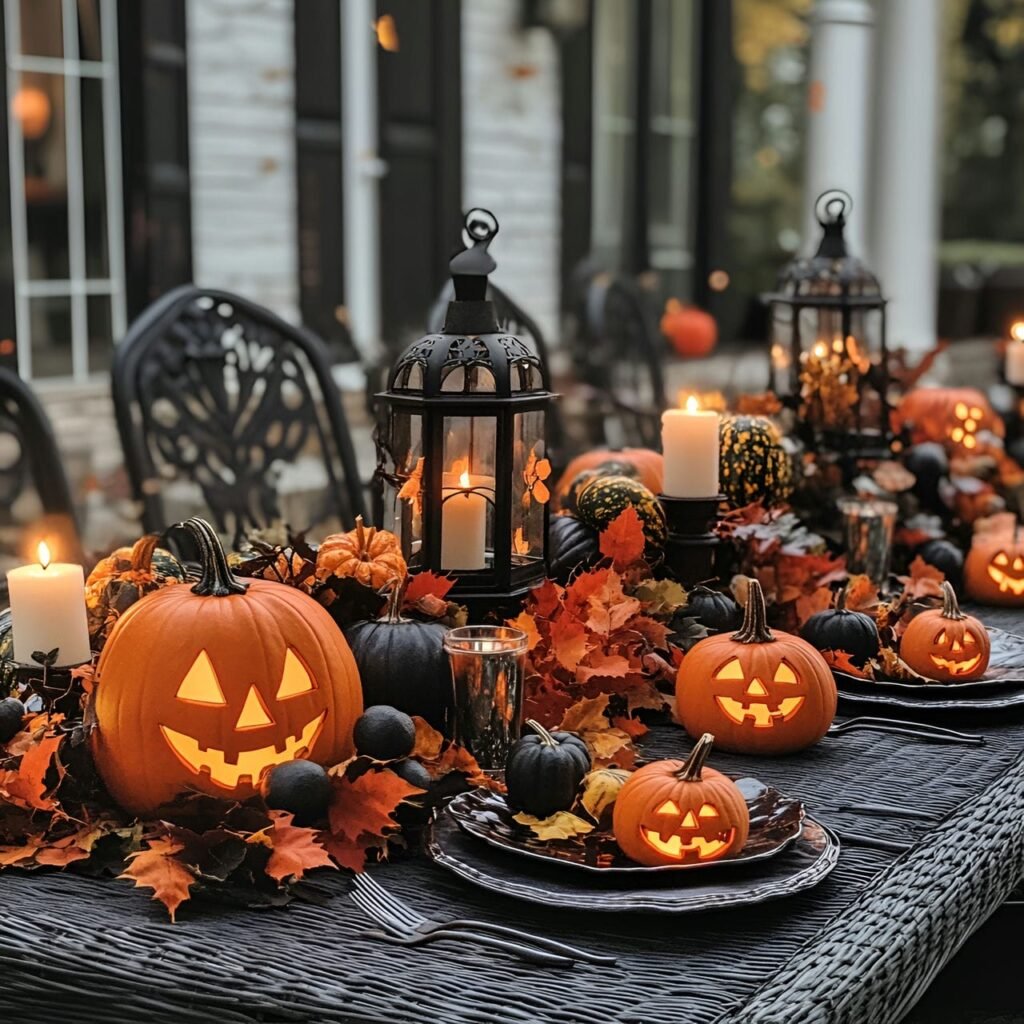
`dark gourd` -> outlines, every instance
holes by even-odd
[[[520,738],[511,749],[506,764],[507,803],[513,810],[526,812],[539,818],[545,818],[572,805],[581,782],[591,766],[591,758],[585,742],[576,734],[567,732],[549,732],[532,719],[527,721],[534,733]]]
[[[781,435],[775,424],[768,417],[752,415],[727,415],[722,417],[719,430],[720,442],[720,486],[730,506],[739,507],[759,501],[770,507],[786,500],[792,494],[794,483],[792,462],[783,444]]]
[[[948,511],[942,499],[941,491],[943,480],[947,477],[949,470],[949,461],[944,447],[936,442],[923,442],[908,449],[904,457],[904,466],[916,477],[912,492],[924,510],[930,512],[939,512]]]
[[[443,645],[446,628],[437,622],[424,622],[402,618],[400,610],[404,588],[396,585],[389,596],[387,609],[382,619],[357,622],[345,628],[344,633],[359,668],[365,705],[390,705],[410,715],[420,715],[437,728],[444,728],[451,703],[452,688],[450,666]]]
[[[917,553],[926,563],[941,571],[956,590],[961,590],[963,586],[963,574],[965,557],[961,549],[952,542],[946,539],[935,539],[925,543]]]
[[[835,606],[812,615],[801,629],[800,636],[819,651],[843,651],[849,655],[854,664],[862,667],[871,659],[878,655],[880,644],[877,626],[873,618],[868,614],[851,610],[846,607],[846,587],[838,593]]]
[[[26,712],[24,704],[16,698],[8,697],[0,701],[0,743],[6,743],[16,735],[21,729],[23,719]]]
[[[322,766],[307,760],[298,760],[274,766],[262,781],[261,792],[268,807],[291,812],[294,816],[294,823],[304,826],[322,819],[327,811],[332,789],[329,777]]]
[[[14,659],[13,631],[11,614],[9,609],[4,609],[0,614],[0,696],[9,695],[15,687],[17,682],[16,674],[18,666]]]
[[[420,761],[409,758],[394,763],[389,766],[391,771],[410,784],[424,790],[429,790],[432,784],[432,779],[430,774]]]
[[[368,708],[356,722],[353,733],[354,743],[358,754],[370,756],[378,760],[391,760],[408,757],[415,744],[415,725],[408,715],[391,706],[377,705]]]
[[[730,594],[715,590],[698,584],[687,593],[687,604],[683,611],[686,616],[694,617],[711,632],[717,633],[738,629],[742,623],[743,611]]]
[[[658,549],[663,547],[668,534],[663,511],[656,495],[639,481],[623,476],[599,476],[590,481],[578,495],[577,510],[579,518],[597,531],[604,530],[623,511],[632,504],[642,520],[648,548]]]
[[[548,530],[548,541],[549,575],[558,582],[565,584],[576,570],[584,570],[592,566],[600,558],[598,532],[590,526],[571,516],[565,515],[555,515],[550,518]]]

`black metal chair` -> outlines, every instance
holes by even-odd
[[[281,470],[317,442],[328,482],[312,523],[333,515],[346,527],[365,509],[354,450],[324,343],[310,332],[288,324],[264,308],[228,292],[185,285],[162,297],[135,321],[116,350],[112,372],[114,407],[133,495],[141,504],[144,529],[157,531],[168,525],[164,505],[166,483],[183,479],[197,486],[219,530],[237,542],[248,530],[264,526],[281,516],[276,485]]]
[[[570,344],[575,375],[593,391],[594,401],[588,405],[586,419],[588,440],[595,445],[660,447],[660,417],[666,406],[662,355],[664,346],[649,298],[632,279],[595,271],[579,287],[576,315],[577,330]]]
[[[21,528],[16,516],[16,500],[30,487],[34,488],[42,514],[41,520],[33,514],[31,533],[22,547],[27,547],[40,536],[49,539],[55,557],[63,561],[85,563],[73,502],[53,432],[45,411],[28,385],[12,371],[0,367],[0,522],[6,527]],[[6,597],[6,580],[0,573],[0,596]],[[18,551],[19,558],[34,557],[35,551]]]

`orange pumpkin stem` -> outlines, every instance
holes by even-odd
[[[144,536],[134,543],[131,553],[131,571],[147,573],[152,570],[152,558],[159,539],[159,534],[152,533]]]
[[[732,640],[738,643],[749,644],[764,644],[774,642],[775,638],[767,624],[766,608],[763,590],[759,581],[751,578],[748,585],[748,590],[744,613],[744,619],[740,629],[732,635]]]
[[[944,581],[941,586],[943,600],[942,617],[949,620],[960,621],[969,617],[961,611],[954,588],[948,581]]]
[[[529,719],[526,723],[533,731],[537,733],[544,745],[553,747],[558,745],[551,733],[535,720]]]
[[[388,595],[386,611],[383,621],[391,625],[407,621],[401,614],[402,603],[407,585],[407,578],[400,578],[396,576],[389,581],[391,589]]]
[[[176,524],[170,529],[184,529],[191,535],[200,551],[201,571],[201,578],[191,589],[195,595],[221,597],[247,593],[247,584],[237,578],[230,570],[220,539],[210,524],[199,517],[194,517],[184,522]]]
[[[714,737],[711,733],[704,733],[698,740],[689,755],[676,775],[679,780],[687,782],[700,781],[705,763],[713,747]]]

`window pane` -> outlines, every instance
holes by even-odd
[[[30,315],[32,346],[32,375],[34,379],[49,377],[70,376],[72,372],[71,333],[71,307],[69,297],[45,297],[30,300]]]
[[[111,299],[109,295],[92,295],[87,298],[88,322],[88,342],[89,346],[88,369],[90,373],[99,373],[108,370],[111,362],[113,346],[111,310]]]
[[[34,56],[63,57],[62,32],[61,0],[21,0],[20,9],[21,53]]]
[[[83,78],[81,83],[82,143],[84,210],[86,254],[86,273],[88,277],[106,277],[109,271],[107,238],[107,221],[102,94],[103,83],[99,79]]]
[[[83,60],[100,60],[102,56],[101,41],[99,0],[78,0],[79,57]]]
[[[24,72],[20,77],[19,86],[11,100],[11,114],[21,123],[23,142],[28,250],[28,273],[31,278],[66,278],[68,274],[67,175],[65,145],[64,98],[64,76]]]

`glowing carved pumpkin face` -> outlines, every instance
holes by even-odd
[[[255,578],[244,585],[230,575],[214,534],[212,543],[204,534],[203,578],[194,588],[185,584],[164,588],[139,600],[120,617],[109,636],[97,669],[96,708],[98,727],[91,738],[97,767],[112,796],[125,810],[146,814],[188,789],[241,800],[255,794],[264,770],[303,756],[330,766],[352,753],[352,729],[363,705],[355,662],[341,632],[321,605],[295,588]],[[218,557],[210,554],[209,544],[217,543]]]
[[[980,533],[975,536],[965,562],[964,577],[969,595],[976,600],[987,604],[1024,606],[1024,531],[1012,527],[1007,531],[991,535]]]
[[[704,801],[696,811],[691,807],[684,811],[672,800],[667,800],[655,810],[654,820],[640,825],[640,833],[644,841],[656,852],[677,861],[717,859],[735,841],[735,827],[724,827],[719,810],[712,804]]]
[[[956,628],[951,623],[948,628],[944,627],[934,639],[933,643],[935,650],[928,656],[935,667],[957,676],[970,676],[977,667],[982,657],[977,638],[971,630],[963,627]]]
[[[1016,597],[1024,597],[1024,556],[1000,550],[993,557],[987,568],[988,575],[999,588],[1001,592],[1011,594]]]
[[[714,676],[715,682],[730,685],[726,688],[735,694],[737,682],[743,690],[741,696],[732,696],[724,692],[715,692],[715,699],[722,712],[735,723],[742,724],[749,720],[755,729],[774,728],[777,722],[784,722],[793,718],[804,704],[805,696],[793,667],[784,659],[778,662],[768,684],[757,675],[748,679],[746,670],[738,657],[728,660]]]
[[[942,443],[951,454],[978,455],[990,446],[993,438],[1005,437],[1005,426],[983,393],[974,388],[914,388],[903,397],[893,415],[896,430],[909,429],[912,443],[931,441]]]
[[[978,443],[977,432],[985,417],[985,410],[976,405],[969,405],[964,402],[957,402],[954,407],[954,420],[949,428],[949,437],[955,444],[959,444],[969,451],[977,448]]]
[[[900,643],[900,653],[904,661],[915,671],[926,677],[948,682],[961,682],[980,677],[988,667],[990,652],[990,640],[987,631],[980,621],[961,612],[953,588],[947,581],[942,584],[943,604],[942,609],[933,609],[920,613],[908,624]]]

